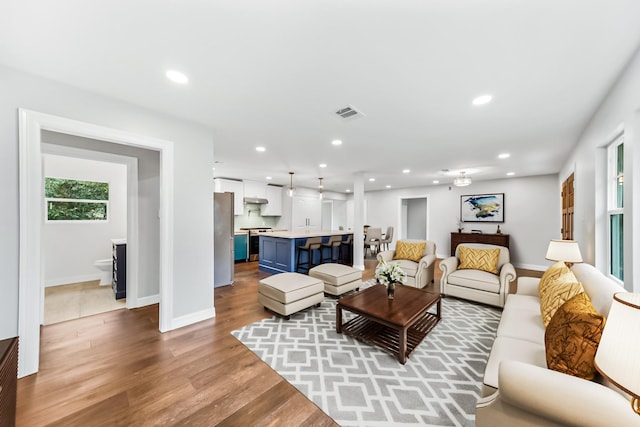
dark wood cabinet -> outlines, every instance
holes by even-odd
[[[18,338],[11,338],[0,341],[0,427],[15,427],[17,390],[17,376],[18,354]]]
[[[474,233],[465,233],[451,232],[451,246],[450,248],[452,257],[455,253],[456,247],[461,243],[480,243],[498,245],[509,248],[509,234],[496,234]]]
[[[113,243],[113,276],[112,287],[116,299],[126,298],[126,243]]]

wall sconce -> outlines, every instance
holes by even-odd
[[[319,186],[318,184],[319,191],[318,189],[319,195],[319,199],[322,200],[323,198],[323,186],[322,182],[323,178],[321,177],[317,179],[319,179]]]

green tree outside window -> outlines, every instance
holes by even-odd
[[[47,204],[47,219],[50,221],[62,220],[67,221],[106,221],[109,196],[109,183],[86,181],[46,177],[45,180],[45,196]]]

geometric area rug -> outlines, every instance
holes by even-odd
[[[393,356],[370,345],[335,331],[336,298],[326,297],[319,307],[313,307],[292,315],[289,321],[277,316],[254,323],[232,332],[235,337],[342,426],[475,426],[475,404],[480,396],[484,369],[495,335],[501,314],[499,309],[449,297],[442,299],[442,318],[410,355],[405,365],[400,364]],[[343,311],[343,323],[350,319],[351,313]]]

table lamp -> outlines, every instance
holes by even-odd
[[[578,242],[574,240],[551,240],[549,244],[545,259],[553,261],[563,261],[569,266],[574,263],[583,261],[581,255]]]
[[[640,294],[634,293],[621,292],[614,294],[613,301],[595,357],[595,367],[606,379],[631,396],[631,407],[640,416],[640,365],[639,361],[640,351]]]

